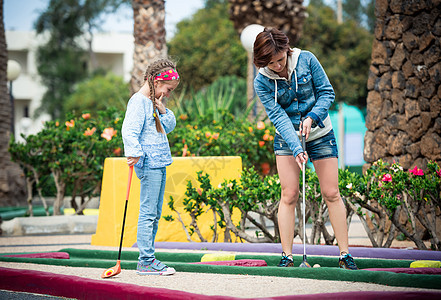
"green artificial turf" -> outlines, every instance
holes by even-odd
[[[157,252],[155,257],[180,272],[186,272],[253,275],[260,276],[268,276],[291,277],[324,280],[350,281],[371,283],[394,286],[441,289],[441,275],[429,275],[396,273],[384,271],[348,270],[338,268],[338,257],[308,256],[307,260],[310,265],[319,264],[321,268],[282,268],[276,267],[280,259],[280,255],[260,255],[242,254],[236,255],[235,259],[258,259],[267,261],[267,267],[251,267],[196,264],[190,264],[194,262],[200,262],[204,253],[189,253]],[[90,267],[106,269],[115,265],[118,255],[118,251],[63,249],[58,252],[69,252],[70,259],[27,258],[23,257],[10,257],[0,256],[0,261],[44,264],[77,267]],[[397,260],[357,258],[356,263],[360,269],[371,268],[408,268],[413,260]],[[121,268],[135,270],[137,265],[138,251],[123,251],[121,255]],[[302,261],[302,256],[297,254],[294,258],[294,265],[298,266]]]

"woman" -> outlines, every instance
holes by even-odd
[[[348,233],[346,221],[346,210],[338,190],[338,153],[333,130],[328,111],[335,97],[333,89],[325,72],[317,59],[312,53],[295,48],[290,49],[288,36],[276,29],[266,28],[256,38],[254,45],[254,64],[259,68],[259,72],[254,81],[255,90],[276,130],[274,141],[274,149],[276,156],[276,163],[282,190],[278,213],[278,222],[283,253],[279,266],[284,267],[293,266],[292,252],[295,222],[295,209],[299,196],[299,175],[302,168],[302,163],[307,161],[309,157],[313,164],[319,179],[322,196],[327,205],[331,222],[340,251],[339,267],[349,269],[358,269],[348,251]],[[306,138],[306,152],[303,151],[299,137],[304,134]]]

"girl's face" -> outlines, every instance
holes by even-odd
[[[281,73],[286,66],[287,60],[287,54],[286,52],[282,52],[273,56],[271,60],[268,64],[268,68],[276,73]]]
[[[179,82],[179,80],[161,81],[163,80],[156,80],[154,81],[155,87],[155,98],[159,98],[162,96],[168,98],[173,90],[178,86]]]

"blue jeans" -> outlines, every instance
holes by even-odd
[[[143,168],[134,167],[137,176],[140,180],[140,205],[137,232],[137,245],[139,249],[139,261],[146,265],[150,264],[155,258],[154,254],[155,250],[154,244],[156,235],[158,228],[158,223],[161,217],[166,180],[166,168],[149,169],[145,164]]]
[[[332,130],[324,136],[320,138],[307,142],[306,143],[306,150],[311,162],[317,160],[334,157],[338,157],[338,150],[335,137],[333,130]],[[276,155],[293,155],[293,153],[290,149],[288,145],[279,134],[276,134],[274,138],[274,151]]]

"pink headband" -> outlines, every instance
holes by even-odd
[[[177,69],[173,69],[166,71],[155,76],[154,79],[155,80],[175,80],[179,79],[179,75],[176,70]]]

